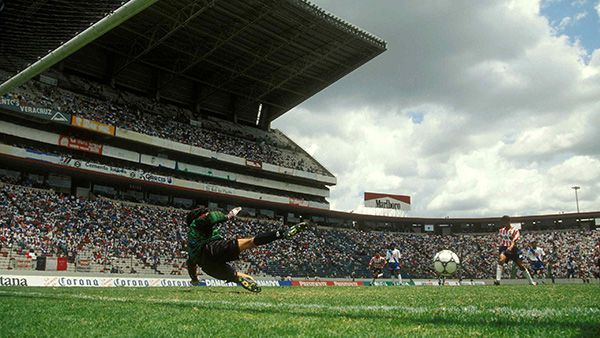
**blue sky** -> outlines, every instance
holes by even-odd
[[[551,25],[555,30],[557,35],[567,35],[574,44],[577,40],[587,52],[588,56],[586,61],[588,61],[591,54],[594,50],[600,48],[600,18],[598,14],[600,7],[598,0],[546,0],[542,2],[540,13],[548,19]]]

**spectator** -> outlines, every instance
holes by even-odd
[[[83,252],[91,252],[94,263],[114,267],[110,271],[114,273],[124,272],[110,262],[128,258],[130,263],[154,267],[159,274],[164,274],[159,268],[163,262],[177,274],[186,257],[185,248],[181,247],[179,238],[186,238],[184,223],[186,210],[133,204],[102,198],[87,200],[46,190],[34,189],[16,185],[5,184],[0,189],[0,248],[10,248],[18,254],[64,256],[74,257]],[[403,256],[401,264],[402,273],[410,278],[433,277],[432,260],[434,253],[443,249],[453,249],[461,259],[460,279],[493,278],[496,261],[496,234],[481,234],[431,235],[390,233],[349,229],[310,229],[284,245],[276,242],[241,255],[242,264],[248,264],[250,270],[274,276],[366,278],[370,275],[367,269],[370,256],[393,243],[397,244]],[[582,266],[593,266],[593,248],[600,235],[597,231],[565,231],[561,232],[530,232],[522,234],[526,243],[535,240],[555,257],[573,257],[568,261],[578,262]],[[252,234],[281,228],[282,222],[267,219],[247,218],[226,222],[222,229],[225,237],[246,237]],[[563,266],[556,264],[552,267],[555,277],[563,278],[574,275],[568,263]]]
[[[321,165],[285,138],[276,136],[274,132],[263,132],[263,137],[256,137],[251,135],[262,132],[241,125],[225,126],[226,122],[220,123],[206,121],[201,127],[190,124],[191,112],[168,104],[164,104],[123,92],[119,92],[115,95],[108,95],[102,85],[78,78],[70,85],[79,91],[83,91],[84,95],[36,82],[18,89],[12,93],[4,95],[3,98],[16,100],[21,105],[48,108],[108,124],[148,135],[196,146],[213,151],[244,158],[253,161],[263,162],[294,169],[331,176]]]

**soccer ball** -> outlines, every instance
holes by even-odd
[[[433,263],[435,271],[436,271],[441,275],[445,276],[449,276],[453,274],[457,269],[460,262],[458,256],[453,252],[449,250],[443,250],[435,254]]]

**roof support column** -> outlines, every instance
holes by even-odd
[[[229,117],[231,121],[237,124],[238,122],[238,116],[236,108],[237,95],[231,94],[229,96]]]
[[[267,131],[270,129],[271,125],[271,108],[269,105],[263,104],[261,112],[261,114],[258,126],[263,130]]]
[[[207,113],[202,108],[202,102],[200,99],[204,90],[205,90],[201,84],[197,82],[194,82],[193,91],[193,95],[192,112],[193,110],[195,116],[200,118],[203,119],[207,119],[208,117]]]
[[[153,73],[152,82],[153,80],[152,87],[152,92],[153,90],[152,96],[156,101],[160,101],[160,96],[161,98],[160,91],[161,75],[161,71],[157,69],[155,69]]]

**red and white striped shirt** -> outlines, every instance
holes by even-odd
[[[381,269],[384,267],[385,267],[386,260],[384,257],[380,256],[375,256],[370,259],[369,267],[372,269]]]
[[[515,242],[520,239],[520,231],[512,226],[508,229],[504,228],[500,228],[499,232],[499,236],[500,246],[504,246],[508,247],[512,244],[513,240]]]

